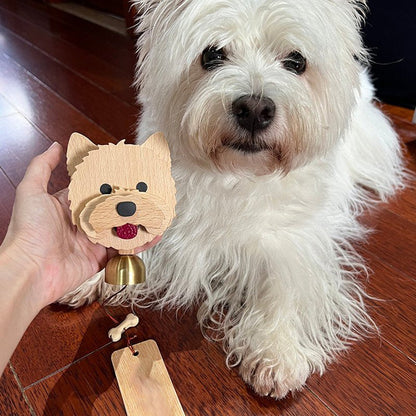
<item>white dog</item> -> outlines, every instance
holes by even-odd
[[[352,342],[373,326],[363,303],[364,293],[357,277],[365,272],[365,266],[351,244],[365,235],[365,229],[356,221],[357,213],[376,199],[384,200],[403,184],[403,164],[398,140],[388,121],[373,104],[373,89],[362,63],[367,57],[359,34],[366,3],[355,0],[143,0],[136,2],[141,11],[137,82],[143,113],[137,137],[142,141],[156,131],[162,131],[169,140],[177,189],[177,217],[160,244],[144,257],[149,276],[145,287],[131,289],[117,298],[116,302],[156,298],[158,305],[184,306],[200,300],[199,318],[202,327],[218,330],[223,340],[227,364],[239,367],[240,375],[259,394],[280,398],[301,387],[312,372],[322,373],[326,365]],[[97,276],[65,300],[73,306],[105,295],[110,291]]]

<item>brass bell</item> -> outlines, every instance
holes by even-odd
[[[145,282],[146,278],[146,272],[144,263],[140,258],[134,255],[118,255],[109,260],[105,269],[105,282],[114,285],[136,285]]]

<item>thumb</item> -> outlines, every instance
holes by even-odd
[[[41,191],[47,192],[47,187],[52,171],[56,168],[60,161],[63,154],[62,146],[55,141],[45,152],[37,156],[32,160],[27,169],[23,179],[20,185],[20,187],[25,189],[25,192],[34,193]]]

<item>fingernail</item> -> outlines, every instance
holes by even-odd
[[[57,142],[55,140],[47,150],[48,152],[52,150],[58,146],[59,146],[61,145]]]

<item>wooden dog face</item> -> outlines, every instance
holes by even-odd
[[[69,197],[73,223],[86,234],[92,242],[120,250],[128,251],[143,245],[163,233],[170,224],[175,215],[175,186],[171,173],[170,151],[162,133],[157,133],[148,138],[143,145],[129,145],[121,141],[117,144],[96,145],[80,133],[73,133],[68,143],[67,160],[68,171],[71,178],[69,189]]]

